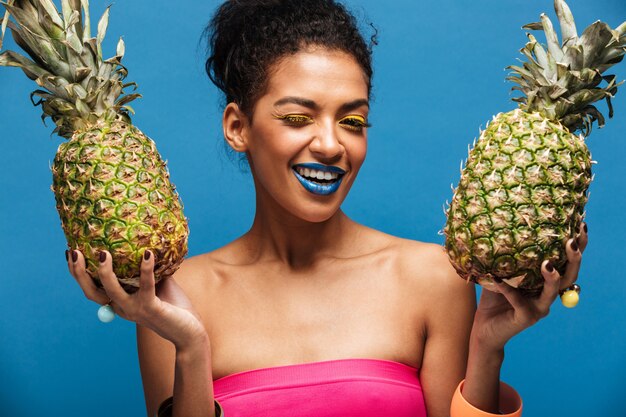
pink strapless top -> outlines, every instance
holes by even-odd
[[[225,417],[377,417],[383,416],[406,417],[427,417],[422,389],[416,368],[394,361],[378,359],[341,359],[257,369],[233,374],[214,381],[214,396],[222,407]]]

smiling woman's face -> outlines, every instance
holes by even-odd
[[[277,62],[271,69],[265,94],[259,98],[254,107],[252,122],[242,131],[245,144],[245,148],[256,185],[258,207],[282,210],[307,221],[318,222],[326,220],[336,213],[352,185],[365,158],[367,146],[368,82],[360,66],[352,56],[344,52],[319,48],[311,48],[286,57]]]

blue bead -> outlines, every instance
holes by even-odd
[[[98,317],[100,321],[104,323],[108,323],[112,321],[115,317],[115,314],[112,307],[109,305],[104,305],[99,308],[98,313]]]

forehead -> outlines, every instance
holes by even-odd
[[[338,50],[331,50],[324,48],[311,48],[283,57],[271,67],[267,82],[266,95],[275,96],[302,96],[314,99],[331,98],[343,98],[350,100],[357,98],[368,98],[368,85],[367,78],[361,67],[352,55]]]

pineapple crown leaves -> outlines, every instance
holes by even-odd
[[[597,21],[585,29],[579,38],[572,13],[564,0],[554,0],[554,6],[560,24],[562,43],[560,43],[551,21],[545,14],[541,14],[541,21],[523,26],[526,30],[542,30],[545,34],[547,42],[547,51],[531,33],[527,34],[529,41],[520,51],[528,60],[521,66],[508,66],[512,73],[507,79],[517,84],[513,89],[521,91],[523,96],[513,98],[522,110],[529,112],[538,112],[552,120],[559,121],[572,132],[579,130],[586,137],[591,131],[593,122],[597,120],[600,128],[604,126],[604,117],[592,103],[605,99],[609,109],[609,118],[613,115],[611,100],[621,82],[617,84],[615,75],[602,75],[606,70],[622,60],[626,51],[626,21],[613,30],[605,23]]]
[[[50,116],[56,125],[54,132],[68,139],[76,132],[95,124],[99,121],[119,119],[130,121],[129,113],[134,113],[128,103],[141,96],[137,93],[125,94],[123,89],[131,87],[136,90],[136,83],[123,83],[128,71],[121,63],[126,48],[121,37],[118,43],[115,56],[105,60],[102,54],[102,42],[106,33],[109,17],[109,6],[98,22],[96,38],[91,36],[91,24],[89,12],[89,0],[61,0],[61,14],[51,0],[10,0],[0,3],[6,10],[1,22],[0,49],[7,26],[16,44],[29,56],[24,56],[12,51],[5,51],[0,54],[0,65],[18,67],[42,88],[31,92],[31,100],[35,106],[40,105],[43,111],[42,120]]]

